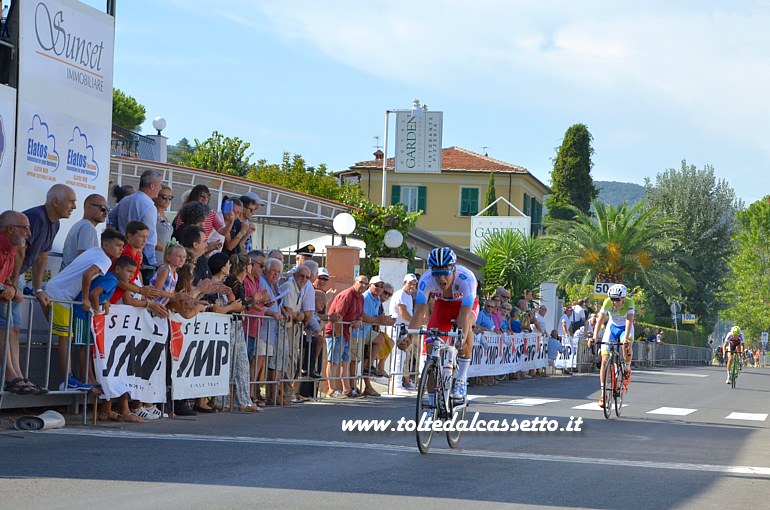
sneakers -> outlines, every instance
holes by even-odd
[[[454,385],[452,391],[452,399],[464,401],[466,397],[467,388],[467,384],[465,381],[459,380],[455,380]]]
[[[414,383],[410,381],[402,381],[402,385],[404,389],[408,391],[412,391],[416,390],[416,387]]]
[[[59,391],[90,391],[93,389],[93,385],[84,383],[77,379],[73,374],[69,374],[66,380],[61,383],[59,387]]]
[[[344,395],[348,398],[356,398],[361,397],[361,394],[357,388],[353,388]]]
[[[730,384],[730,377],[728,374],[726,381],[725,380],[726,384]]]
[[[341,390],[335,390],[329,394],[328,397],[333,399],[337,399],[345,397],[344,396]]]

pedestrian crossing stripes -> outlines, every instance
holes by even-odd
[[[669,415],[678,416],[685,416],[693,413],[697,411],[697,409],[682,408],[668,407],[660,407],[660,408],[649,411],[646,413],[649,414]]]
[[[733,412],[725,418],[727,419],[739,420],[758,421],[766,421],[768,414],[762,413],[747,413]]]

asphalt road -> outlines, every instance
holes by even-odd
[[[734,391],[725,382],[722,367],[686,367],[635,371],[621,418],[605,420],[597,405],[599,377],[591,375],[505,382],[491,387],[471,388],[470,416],[477,411],[483,420],[555,420],[559,428],[552,432],[465,432],[458,450],[449,450],[442,435],[437,437],[428,456],[417,451],[413,432],[341,432],[341,419],[390,419],[414,416],[414,398],[386,398],[310,403],[283,408],[269,408],[259,415],[227,413],[169,420],[148,424],[72,425],[57,431],[23,433],[5,428],[0,433],[0,508],[311,508],[432,508],[449,504],[456,508],[492,508],[498,506],[600,508],[763,508],[770,493],[770,435],[767,418],[770,369],[745,369]],[[576,421],[582,417],[581,431],[560,431]]]

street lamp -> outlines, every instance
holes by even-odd
[[[347,246],[346,239],[346,235],[350,234],[355,230],[356,224],[355,218],[350,213],[339,213],[333,220],[333,227],[336,233],[341,234],[341,242],[340,246]]]
[[[391,249],[395,249],[401,246],[403,242],[403,234],[399,231],[395,229],[391,229],[385,232],[383,241],[386,246]]]
[[[404,109],[398,110],[399,109],[387,110],[385,112],[385,128],[383,148],[383,166],[381,203],[382,207],[386,207],[386,198],[387,190],[386,186],[387,182],[387,163],[389,124],[389,115],[392,113],[409,113],[416,118],[421,117],[427,110],[427,105],[421,104],[417,98],[412,101],[412,108],[408,110]]]
[[[152,123],[153,127],[157,130],[157,135],[161,137],[161,131],[165,129],[167,125],[166,120],[162,117],[158,116],[153,119]]]

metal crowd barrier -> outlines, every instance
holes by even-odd
[[[26,295],[20,304],[22,320],[18,334],[10,327],[0,330],[2,346],[2,364],[0,368],[3,383],[0,389],[0,409],[65,405],[74,407],[77,413],[77,407],[82,404],[84,412],[90,392],[70,390],[60,390],[59,381],[66,381],[72,366],[72,339],[73,311],[70,305],[70,322],[64,353],[68,369],[66,374],[61,374],[57,366],[52,363],[54,356],[53,351],[54,337],[64,338],[54,334],[52,322],[46,320],[34,297]],[[49,391],[45,395],[18,395],[5,389],[9,380],[8,367],[12,344],[16,352],[11,360],[20,369],[22,378],[30,380]],[[7,326],[11,319],[12,302],[0,305],[5,308]],[[70,301],[56,301],[57,303],[69,305],[83,303]],[[86,369],[86,383],[96,383],[88,378],[90,371]],[[89,364],[90,356],[86,355],[86,364]],[[90,343],[82,348],[90,349]],[[54,301],[50,301],[52,311]]]

